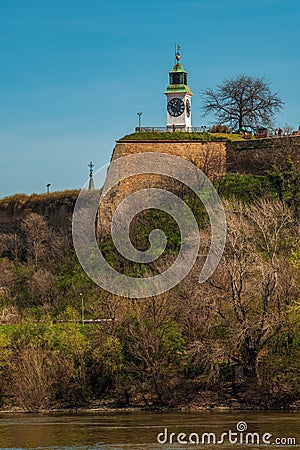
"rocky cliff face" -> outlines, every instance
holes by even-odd
[[[35,194],[29,195],[21,194],[17,194],[13,196],[4,198],[0,200],[0,232],[8,233],[11,232],[18,231],[21,220],[27,215],[31,213],[35,213],[44,217],[51,227],[58,231],[61,230],[66,230],[70,227],[71,223],[72,212],[79,192],[78,190],[68,190],[70,191],[57,192],[46,194]]]

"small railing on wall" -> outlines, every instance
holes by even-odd
[[[174,128],[168,127],[137,127],[135,128],[135,132],[170,132],[174,131],[193,132],[208,132],[209,128],[205,126],[200,126],[202,127],[189,127],[185,128],[175,127]]]

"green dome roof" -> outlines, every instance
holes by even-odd
[[[178,72],[182,72],[186,73],[182,65],[183,64],[177,63],[173,66],[173,67],[172,71],[170,73]]]

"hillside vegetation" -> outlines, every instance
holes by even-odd
[[[54,230],[42,215],[32,212],[23,217],[17,232],[0,234],[0,403],[3,408],[19,407],[34,410],[56,407],[75,407],[110,401],[116,405],[212,407],[218,405],[233,407],[281,408],[298,405],[299,391],[300,332],[299,273],[300,264],[299,221],[300,189],[299,176],[288,162],[285,172],[279,173],[275,167],[268,177],[245,176],[232,174],[216,181],[216,187],[226,207],[228,230],[227,244],[219,268],[205,284],[198,284],[200,258],[194,269],[182,283],[171,291],[156,297],[134,300],[109,294],[93,283],[82,270],[73,251],[70,232],[71,219],[59,230]],[[165,255],[144,268],[137,264],[131,264],[117,253],[109,239],[101,242],[100,246],[110,263],[124,273],[141,276],[158,273],[166,268],[175,257],[180,246],[180,233],[174,221],[153,210],[136,218],[130,235],[134,243],[140,249],[147,248],[149,231],[156,227],[164,229],[169,239]],[[183,197],[192,209],[199,225],[202,245],[200,253],[206,254],[210,241],[209,223],[202,206],[189,192]],[[3,199],[0,204],[15,209],[21,198]],[[102,319],[94,323],[81,323],[82,299],[86,319]]]
[[[80,191],[78,190],[67,190],[65,191],[59,191],[51,193],[37,194],[25,195],[27,194],[20,193],[0,199],[0,211],[5,211],[13,213],[19,210],[30,209],[37,210],[39,209],[44,210],[48,207],[53,208],[53,210],[57,209],[63,204],[72,208],[77,198]]]

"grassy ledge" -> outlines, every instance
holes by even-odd
[[[137,132],[130,134],[126,135],[117,141],[144,141],[151,140],[168,141],[172,140],[177,141],[227,141],[232,142],[239,141],[243,141],[246,139],[244,137],[238,134],[215,133],[201,132],[188,132],[177,131],[173,132]]]
[[[75,190],[69,190],[38,194],[34,193],[30,195],[27,195],[23,193],[14,194],[14,195],[5,197],[0,200],[0,210],[15,210],[16,206],[19,208],[29,208],[34,207],[38,205],[50,205],[54,207],[59,204],[61,205],[63,203],[71,205],[75,202],[79,194],[80,190],[73,189]]]

